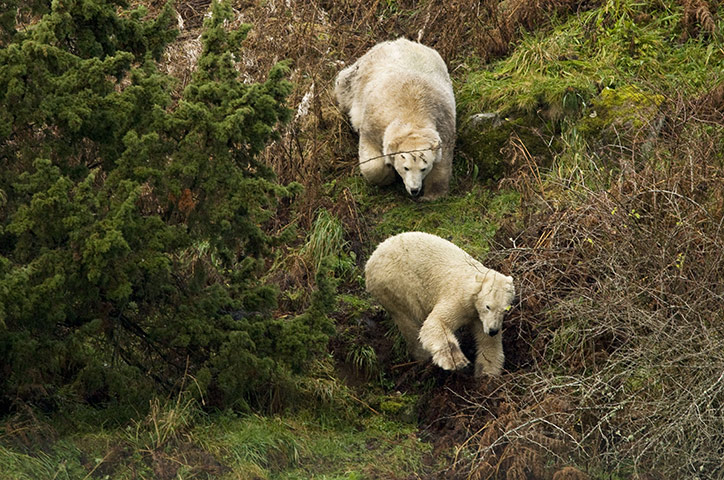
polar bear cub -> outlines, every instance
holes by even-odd
[[[472,326],[476,345],[475,376],[501,374],[504,360],[501,331],[503,318],[513,302],[515,290],[512,278],[487,268],[453,243],[431,234],[420,232],[405,232],[389,238],[378,245],[366,264],[366,289],[386,309],[405,338],[412,355],[418,360],[432,359],[433,363],[447,370],[461,369],[470,363],[462,352],[454,332],[466,323]]]
[[[422,193],[425,200],[431,200],[447,194],[452,170],[453,151],[455,142],[455,100],[449,75],[444,61],[436,51],[419,43],[401,38],[397,40],[379,43],[354,63],[339,73],[335,83],[335,96],[342,111],[348,115],[353,129],[359,133],[359,162],[361,173],[371,184],[384,185],[392,183],[396,179],[395,171],[401,177],[409,194],[416,197]]]

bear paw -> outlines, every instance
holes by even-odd
[[[504,356],[502,354],[498,354],[491,360],[487,358],[478,358],[475,365],[475,377],[481,377],[488,375],[496,376],[501,374],[503,369],[504,360]]]
[[[446,370],[455,370],[464,368],[470,363],[457,345],[452,344],[448,344],[448,347],[441,350],[434,354],[432,359],[435,364]]]
[[[445,196],[445,192],[433,192],[435,193],[423,194],[423,196],[419,199],[426,202],[434,201]]]

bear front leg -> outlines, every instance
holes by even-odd
[[[446,326],[445,321],[449,318],[445,315],[446,307],[437,305],[428,316],[421,328],[419,334],[419,339],[422,347],[431,354],[433,363],[446,370],[453,370],[462,369],[470,363],[461,350],[457,339],[451,329]]]
[[[473,331],[476,343],[475,377],[481,377],[484,375],[498,375],[502,373],[504,361],[504,355],[502,343],[502,331],[492,337],[484,332],[483,326],[481,322],[477,320],[473,322]]]
[[[449,189],[449,184],[452,173],[452,166],[450,162],[443,160],[434,164],[432,169],[423,182],[424,190],[422,200],[431,201],[446,195]]]
[[[366,136],[363,132],[361,132],[359,142],[359,164],[360,170],[365,179],[369,182],[376,185],[388,185],[394,181],[396,173],[393,166],[386,164],[385,159],[380,148]]]

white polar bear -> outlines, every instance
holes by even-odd
[[[434,363],[446,370],[460,369],[469,364],[461,350],[454,332],[465,324],[471,324],[477,348],[475,366],[475,376],[501,374],[504,360],[501,329],[504,314],[509,310],[515,294],[513,278],[487,268],[453,243],[431,234],[420,232],[405,232],[389,238],[377,246],[366,265],[366,289],[388,312],[405,338],[412,355],[418,360],[425,360],[431,357]]]
[[[341,110],[349,115],[352,128],[359,133],[359,164],[363,176],[372,184],[385,185],[395,181],[395,170],[402,178],[409,195],[416,196],[424,192],[422,199],[431,200],[447,194],[451,176],[456,124],[455,100],[449,75],[444,61],[436,51],[419,43],[401,39],[377,44],[353,64],[339,72],[335,84],[335,95]]]

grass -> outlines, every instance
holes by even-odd
[[[320,209],[309,233],[305,244],[301,249],[299,254],[306,258],[314,267],[314,272],[318,271],[325,258],[332,258],[338,268],[344,268],[345,260],[345,248],[347,243],[344,237],[345,232],[339,219],[338,219],[326,209]]]
[[[0,468],[7,476],[8,480],[26,480],[45,478],[55,478],[62,468],[55,463],[47,456],[42,454],[35,456],[14,451],[4,447],[0,446]]]
[[[379,369],[377,355],[373,347],[366,345],[356,345],[348,352],[346,360],[348,363],[352,364],[358,374],[369,377],[376,373]]]
[[[361,415],[353,422],[339,420],[324,427],[313,414],[302,413],[279,416],[237,415],[232,413],[204,414],[198,407],[172,402],[151,411],[145,420],[134,427],[100,430],[90,425],[78,426],[79,432],[54,443],[47,451],[30,448],[30,453],[23,453],[21,446],[9,446],[8,437],[0,438],[0,467],[3,479],[14,480],[36,479],[133,478],[207,478],[230,479],[246,478],[271,479],[402,478],[423,470],[423,457],[429,453],[431,446],[420,441],[416,433],[417,425],[369,413]],[[193,422],[172,420],[174,427],[169,427],[168,419],[187,418],[193,416]]]
[[[477,258],[484,258],[490,247],[501,218],[513,216],[519,202],[519,195],[513,191],[494,193],[480,185],[473,185],[470,191],[454,193],[445,198],[430,202],[415,202],[396,191],[385,192],[366,213],[377,217],[377,225],[370,239],[373,245],[390,236],[406,231],[422,231],[434,234],[453,241]]]
[[[482,70],[473,70],[461,86],[458,98],[468,111],[497,111],[504,115],[538,114],[557,122],[565,118],[576,120],[586,113],[592,101],[604,87],[614,88],[634,83],[656,90],[662,89],[700,93],[711,85],[711,78],[707,73],[721,65],[722,53],[715,42],[696,39],[683,43],[679,39],[683,12],[666,1],[655,8],[643,3],[608,0],[601,7],[566,18],[550,32],[539,31],[526,34],[511,55]]]

